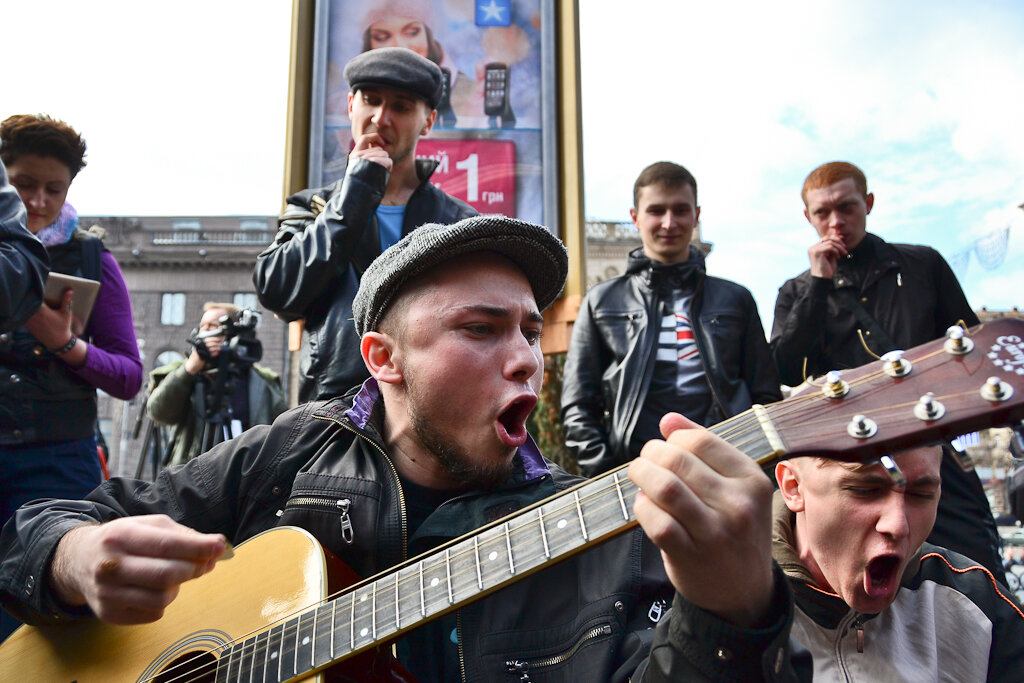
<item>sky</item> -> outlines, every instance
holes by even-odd
[[[973,306],[1001,309],[1024,305],[1024,129],[1024,5],[1015,0],[978,0],[968,4],[944,0],[721,2],[633,0],[626,11],[606,3],[582,2],[580,20],[585,198],[588,218],[628,221],[633,179],[646,164],[665,158],[685,165],[698,179],[703,239],[714,244],[707,269],[751,288],[769,330],[777,287],[807,267],[806,251],[816,236],[803,217],[799,190],[807,173],[825,160],[848,159],[864,169],[876,201],[867,227],[889,241],[930,244],[951,261]],[[84,215],[273,215],[281,208],[291,3],[286,0],[179,0],[173,3],[38,0],[4,6],[6,67],[0,90],[0,116],[42,111],[66,120],[84,133],[89,145],[89,164],[73,184],[68,198]]]

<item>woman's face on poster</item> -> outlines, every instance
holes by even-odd
[[[381,20],[371,25],[368,30],[370,50],[385,47],[404,47],[410,49],[424,57],[428,57],[429,45],[426,27],[421,21],[409,17],[393,16]]]

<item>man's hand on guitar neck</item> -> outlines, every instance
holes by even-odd
[[[640,489],[634,507],[637,519],[647,534],[661,550],[667,573],[677,591],[692,603],[738,626],[752,627],[764,618],[770,608],[773,591],[771,544],[771,482],[755,462],[729,444],[680,415],[671,412],[662,419],[660,427],[666,441],[649,441],[629,468],[629,476]]]
[[[49,580],[59,598],[70,605],[88,605],[102,622],[121,625],[145,623],[160,619],[167,605],[175,598],[182,582],[208,574],[228,546],[225,537],[219,534],[202,534],[175,522],[162,514],[124,518],[98,525],[92,524],[80,526],[65,535],[59,543],[51,566]]]

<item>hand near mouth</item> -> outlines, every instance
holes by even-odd
[[[812,276],[830,279],[833,277],[839,259],[849,254],[841,235],[837,233],[830,232],[809,248],[808,253],[811,267],[810,271]]]
[[[393,161],[384,147],[388,143],[379,132],[373,131],[359,136],[355,142],[355,146],[350,154],[351,157],[366,159],[385,167],[389,172],[393,166]]]

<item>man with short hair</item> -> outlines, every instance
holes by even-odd
[[[420,622],[429,606],[457,609],[402,636],[394,646],[400,661],[419,681],[573,681],[756,680],[786,670],[789,596],[770,559],[770,483],[753,460],[676,414],[663,421],[664,439],[652,442],[628,474],[641,490],[632,507],[650,539],[635,528],[529,576],[544,556],[566,552],[566,541],[596,540],[609,518],[625,530],[631,489],[623,472],[601,490],[566,490],[583,482],[544,458],[525,428],[543,378],[542,313],[563,287],[569,263],[562,243],[542,226],[497,216],[480,216],[450,226],[424,225],[379,257],[365,272],[352,308],[362,356],[372,377],[345,396],[301,406],[177,468],[164,469],[155,483],[111,479],[83,501],[49,501],[23,507],[0,536],[0,600],[22,619],[52,626],[93,613],[109,623],[142,623],[158,619],[182,583],[211,571],[227,546],[279,525],[301,526],[358,573],[368,577],[486,526],[491,535],[468,547],[444,553],[447,575],[424,558],[404,565],[408,583],[387,582],[411,598],[412,608],[397,615],[394,588],[372,593],[373,631]],[[468,605],[453,605],[469,591],[493,587],[494,576],[519,579]],[[369,618],[365,629],[345,629],[345,643],[370,637]],[[283,639],[279,629],[260,645],[264,652]],[[514,520],[494,521],[524,510],[527,527]],[[542,510],[530,506],[559,493]]]
[[[979,323],[950,267],[939,253],[927,245],[891,244],[866,230],[866,221],[875,203],[862,170],[849,162],[829,162],[810,172],[803,185],[804,214],[819,238],[808,250],[811,268],[783,284],[778,293],[771,337],[772,353],[783,383],[796,387],[807,377],[820,376],[830,371],[859,367],[894,349],[905,350],[943,336],[948,328],[961,321],[969,327]],[[943,489],[937,522],[929,540],[979,561],[1003,581],[1005,577],[999,572],[998,535],[982,485],[975,471],[965,472],[949,449],[942,465]]]
[[[438,162],[415,158],[417,142],[433,128],[444,82],[438,65],[406,48],[381,48],[358,55],[346,65],[344,75],[349,84],[348,109],[354,143],[343,178],[324,188],[305,190],[289,197],[274,243],[258,257],[253,277],[261,304],[287,321],[304,319],[306,334],[302,349],[300,402],[340,395],[369,376],[358,353],[359,341],[351,324],[353,299],[362,273],[382,251],[419,226],[427,222],[451,223],[477,213],[470,205],[448,195],[429,182]]]
[[[779,487],[774,507],[773,555],[789,578],[797,606],[792,638],[811,651],[815,680],[888,681],[897,680],[1024,681],[1024,614],[1014,597],[994,580],[990,572],[960,554],[924,542],[935,520],[940,491],[940,448],[931,446],[904,452],[893,458],[907,481],[898,486],[882,466],[840,463],[812,457],[796,458],[776,464],[775,473]]]
[[[630,253],[626,274],[595,285],[585,296],[574,328],[564,370],[561,411],[567,446],[574,453],[584,474],[590,477],[636,457],[645,443],[659,437],[659,421],[665,413],[678,412],[708,427],[758,404],[781,399],[779,383],[753,297],[747,289],[732,281],[706,275],[703,252],[690,244],[700,216],[695,178],[682,166],[669,162],[658,162],[645,168],[634,184],[634,207],[629,211],[643,246]]]
[[[203,307],[204,313],[192,342],[194,346],[188,358],[170,363],[154,369],[150,374],[146,412],[151,419],[161,424],[174,427],[167,465],[183,464],[211,446],[257,424],[269,424],[288,408],[279,377],[275,372],[237,354],[221,363],[220,357],[225,351],[225,326],[239,322],[240,309],[232,303],[206,302]],[[243,330],[237,334],[249,336],[255,341],[255,330]],[[208,430],[227,428],[227,433],[211,435]],[[228,372],[222,382],[218,384],[216,372]],[[215,396],[215,387],[220,387],[220,396]]]

